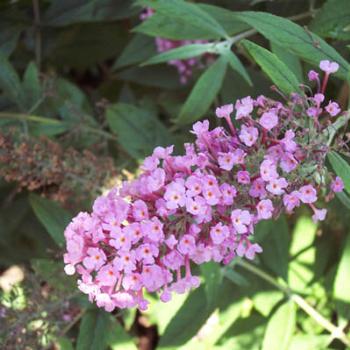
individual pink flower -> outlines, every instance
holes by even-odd
[[[220,199],[221,195],[219,188],[217,186],[211,187],[205,186],[203,190],[203,195],[206,201],[206,203],[212,206],[218,204]]]
[[[269,181],[277,179],[279,175],[278,176],[277,168],[275,163],[268,159],[267,159],[263,161],[260,166],[260,174],[261,178],[265,181]]]
[[[218,163],[221,169],[228,170],[226,171],[232,170],[233,167],[235,163],[234,154],[230,152],[226,153],[224,153],[220,152],[218,158]]]
[[[288,186],[288,183],[286,179],[282,177],[279,178],[271,180],[270,181],[266,187],[267,190],[271,193],[275,195],[281,195],[285,192],[285,188],[289,187]]]
[[[83,263],[85,267],[89,270],[97,270],[102,266],[103,266],[106,260],[106,256],[103,250],[98,248],[89,248],[87,251],[87,257],[84,258]]]
[[[178,182],[173,182],[166,186],[166,191],[164,195],[164,199],[166,200],[166,204],[167,208],[172,209],[176,209],[177,207],[181,207],[185,205],[186,197],[186,190],[183,184],[182,184]]]
[[[141,260],[146,264],[152,264],[155,262],[154,258],[158,256],[159,252],[159,250],[155,244],[152,244],[146,243],[141,245],[137,248],[136,255],[136,259],[140,261]]]
[[[327,209],[320,209],[314,208],[314,213],[312,217],[312,219],[316,224],[319,221],[324,221],[327,213]]]
[[[284,194],[283,199],[283,203],[286,208],[287,212],[290,213],[294,210],[295,207],[299,207],[300,205],[299,193],[296,191],[294,191],[289,194]]]
[[[198,176],[192,175],[186,179],[185,185],[187,189],[186,194],[186,196],[192,197],[195,196],[200,195],[202,190],[202,183],[201,179]]]
[[[178,248],[179,252],[185,255],[187,255],[193,253],[195,250],[195,238],[192,236],[187,234],[182,237],[183,238],[179,241]]]
[[[115,267],[118,271],[122,271],[123,270],[127,273],[129,273],[133,271],[136,267],[136,263],[135,252],[133,251],[119,251],[117,256],[113,261],[113,263]]]
[[[186,210],[193,215],[197,216],[202,215],[204,215],[207,209],[207,206],[206,201],[203,197],[199,196],[197,196],[193,198],[187,198],[186,203]]]
[[[230,117],[230,115],[233,111],[233,104],[228,104],[220,107],[216,108],[216,116],[219,118],[226,118]]]
[[[264,112],[259,120],[259,123],[264,129],[269,130],[273,129],[278,123],[278,117],[276,113],[274,112]]]
[[[251,244],[248,248],[245,253],[245,257],[250,260],[253,260],[255,257],[256,253],[261,253],[263,251],[261,246],[259,244],[255,243],[256,244]]]
[[[235,105],[236,111],[236,119],[238,120],[244,117],[246,117],[250,115],[253,110],[254,103],[253,99],[249,96],[237,101]]]
[[[237,194],[237,191],[235,187],[227,183],[223,183],[220,187],[220,189],[222,196],[222,201],[224,205],[229,205],[233,204],[234,200]]]
[[[243,171],[238,171],[236,175],[237,181],[238,183],[243,184],[249,184],[250,182],[250,175],[248,171],[245,171],[241,170]]]
[[[133,205],[133,215],[136,221],[141,221],[145,219],[148,219],[148,210],[147,206],[144,201],[140,200],[136,200]]]
[[[339,64],[335,62],[332,62],[328,60],[322,60],[319,65],[320,69],[326,73],[327,74],[329,74],[337,72],[339,68]]]
[[[342,192],[344,189],[344,184],[343,180],[339,177],[337,176],[331,183],[331,190],[336,193],[338,192]]]
[[[319,74],[313,70],[310,70],[308,73],[308,77],[309,81],[318,81],[319,77]]]
[[[102,286],[114,286],[117,281],[118,277],[119,279],[119,274],[116,268],[111,264],[106,264],[99,270],[96,276],[96,280],[97,280],[99,285]]]
[[[241,149],[239,148],[232,152],[233,163],[236,165],[237,164],[244,164],[246,155],[248,154]]]
[[[315,188],[311,185],[306,185],[302,187],[301,187],[298,192],[299,194],[299,199],[304,203],[308,204],[313,203],[317,201],[317,192]]]
[[[269,199],[264,199],[259,202],[256,207],[257,208],[258,218],[261,219],[270,219],[272,216],[274,208],[271,200]]]
[[[163,223],[156,217],[154,217],[150,220],[146,220],[141,223],[141,227],[142,229],[143,235],[148,237],[151,241],[156,242],[163,240],[164,236],[163,229]]]
[[[229,237],[230,233],[228,226],[222,224],[221,222],[210,228],[210,236],[214,244],[221,244],[225,239]]]
[[[340,109],[338,104],[335,102],[329,101],[328,105],[325,108],[325,109],[332,117],[336,116],[340,113],[341,109]]]
[[[251,219],[251,214],[246,210],[236,209],[232,211],[231,215],[231,219],[233,226],[237,232],[237,233],[241,234],[249,232],[248,231],[248,226],[250,225],[252,218]]]
[[[249,190],[249,195],[254,198],[262,198],[266,196],[265,182],[264,181],[262,178],[258,178],[253,181],[252,185]]]
[[[258,129],[254,127],[248,127],[244,125],[243,125],[240,132],[239,137],[242,142],[247,146],[250,147],[255,144],[259,135]]]
[[[285,151],[290,152],[295,152],[297,148],[297,145],[295,141],[294,142],[295,134],[293,130],[287,130],[285,133],[284,138],[280,141],[281,143],[284,147]]]

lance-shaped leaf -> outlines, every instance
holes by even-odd
[[[281,61],[277,56],[264,48],[249,41],[245,40],[242,43],[245,48],[257,63],[262,69],[271,79],[277,87],[281,89],[284,93],[288,94],[300,91],[299,84],[297,79],[293,72],[290,71],[286,64]]]
[[[325,59],[339,63],[340,68],[336,75],[344,79],[348,79],[349,77],[350,65],[334,48],[329,45],[321,38],[317,35],[303,28],[297,24],[287,19],[283,18],[264,12],[254,12],[249,11],[245,12],[236,13],[236,18],[241,20],[249,24],[269,40],[278,44],[282,47],[294,53],[305,60],[318,66],[320,61]]]
[[[332,167],[338,176],[343,180],[344,184],[346,190],[350,193],[350,165],[337,153],[332,151],[328,154],[328,158],[332,166]]]
[[[167,62],[173,60],[181,60],[199,56],[207,52],[213,52],[215,49],[214,44],[209,43],[205,44],[191,44],[183,46],[164,52],[152,57],[142,65],[147,65],[160,63]]]
[[[198,79],[189,96],[182,108],[177,122],[180,124],[187,124],[195,121],[202,117],[209,108],[219,91],[221,87],[227,66],[227,61],[225,57],[220,57],[217,61],[210,66],[207,70],[203,72],[200,78]]]
[[[208,33],[210,33],[217,37],[227,37],[227,33],[218,21],[210,15],[195,4],[180,0],[160,0],[156,1],[146,0],[141,0],[137,2],[142,6],[146,6],[152,8],[156,11],[158,15],[163,15],[172,20],[180,24],[189,25],[200,30],[204,30]]]

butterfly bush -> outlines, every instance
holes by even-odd
[[[249,96],[216,109],[216,116],[226,122],[227,128],[220,126],[210,130],[208,120],[196,122],[191,131],[196,138],[194,143],[185,143],[185,155],[173,155],[173,146],[155,148],[152,154],[143,161],[141,176],[110,191],[107,195],[98,197],[93,204],[92,213],[81,212],[75,217],[65,230],[67,251],[64,257],[66,274],[79,274],[78,288],[89,296],[90,301],[109,311],[119,308],[137,307],[144,311],[148,304],[143,292],[158,292],[163,303],[169,301],[173,293],[184,293],[199,286],[201,280],[191,272],[191,265],[199,265],[211,261],[228,265],[236,257],[254,258],[256,254],[262,252],[261,246],[254,242],[254,227],[262,220],[275,219],[282,213],[292,213],[298,206],[305,205],[309,207],[314,221],[323,221],[328,211],[319,204],[319,198],[329,200],[344,188],[342,180],[327,172],[325,160],[329,148],[327,128],[333,118],[340,115],[340,109],[336,101],[325,102],[324,91],[329,75],[338,69],[338,64],[322,60],[320,67],[325,73],[322,84],[316,71],[309,72],[309,79],[316,82],[318,89],[317,93],[311,96],[295,93],[284,103],[262,96],[255,99]]]
[[[207,65],[212,61],[212,56],[209,54],[204,54],[201,58],[195,57],[181,60],[177,59],[172,60],[168,61],[168,64],[173,66],[178,70],[179,77],[181,84],[186,84],[193,74],[193,69],[199,69],[203,68]],[[206,40],[173,40],[167,39],[160,37],[156,37],[155,40],[156,48],[158,53],[162,53],[176,48],[192,44],[204,44],[209,42]],[[154,14],[154,9],[148,8],[142,12],[141,17],[140,15],[141,20],[145,20],[150,17]]]

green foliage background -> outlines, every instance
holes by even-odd
[[[14,130],[29,138],[47,137],[65,148],[72,147],[79,151],[91,150],[98,156],[112,156],[118,180],[136,174],[138,164],[155,146],[174,144],[180,153],[183,143],[191,140],[189,129],[191,123],[205,116],[215,125],[214,107],[247,95],[277,96],[268,88],[274,83],[285,95],[298,90],[310,68],[316,68],[321,59],[339,62],[340,69],[330,85],[330,98],[339,100],[345,109],[349,99],[350,63],[350,5],[348,0],[273,1],[247,0],[183,1],[179,0],[51,0],[5,0],[0,3],[0,132]],[[345,182],[346,190],[330,205],[328,220],[318,227],[312,222],[307,211],[300,210],[295,215],[259,225],[255,237],[265,250],[253,263],[237,260],[227,267],[211,264],[201,266],[202,286],[188,295],[176,296],[172,302],[163,305],[154,295],[149,311],[145,312],[146,328],[156,325],[156,335],[150,348],[165,349],[279,350],[350,349],[350,237],[349,233],[350,181],[349,162],[336,153],[330,153],[329,164]],[[133,311],[108,314],[90,305],[82,295],[77,295],[73,280],[62,273],[63,231],[70,218],[79,211],[90,207],[93,199],[88,193],[83,202],[66,205],[27,190],[18,193],[18,184],[0,179],[0,267],[2,271],[14,264],[20,264],[39,281],[44,281],[60,292],[49,302],[58,304],[69,297],[81,311],[68,329],[53,328],[36,339],[38,348],[50,348],[54,342],[59,349],[97,350],[110,349],[116,350],[135,349],[140,342],[140,333],[135,323],[141,317]],[[188,85],[180,85],[176,70],[165,63],[170,60],[200,56],[205,53],[213,54],[215,61],[203,70],[197,70]],[[30,291],[23,282],[16,292],[2,292],[0,302],[24,316],[30,303]],[[157,55],[154,37],[173,39],[209,39],[211,43],[190,45]],[[157,12],[149,19],[141,23],[139,17],[142,7],[153,7]],[[50,311],[27,316],[26,328],[34,321],[50,318]],[[10,331],[4,327],[0,332],[0,341],[6,341]],[[23,301],[19,308],[18,297]]]

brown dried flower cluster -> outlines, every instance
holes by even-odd
[[[116,173],[112,158],[97,156],[87,150],[81,152],[71,147],[66,149],[59,144],[46,137],[35,138],[9,132],[8,134],[0,133],[0,176],[9,182],[17,182],[19,190],[26,189],[30,191],[34,191],[54,200],[64,203],[70,203],[88,199],[101,192],[101,189]]]

